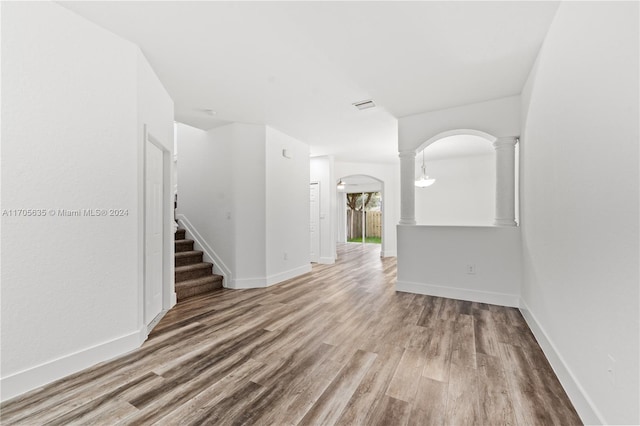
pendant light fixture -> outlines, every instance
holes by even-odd
[[[433,178],[429,178],[426,174],[425,164],[424,149],[422,152],[423,159],[422,160],[422,173],[420,177],[415,181],[415,186],[421,188],[427,187],[433,184],[434,183],[436,179]]]

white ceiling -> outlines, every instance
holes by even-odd
[[[59,2],[64,6],[109,30],[139,45],[174,100],[177,120],[206,130],[233,121],[268,124],[309,144],[313,155],[334,155],[339,160],[379,162],[397,162],[397,118],[426,111],[519,94],[554,15],[558,2],[263,2]],[[351,103],[373,98],[379,107],[359,112]],[[205,113],[205,108],[216,111],[215,117]]]

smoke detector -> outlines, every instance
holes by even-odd
[[[365,101],[360,101],[352,104],[357,108],[357,109],[362,110],[368,109],[376,107],[376,105],[373,100],[363,100]]]

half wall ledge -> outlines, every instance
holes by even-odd
[[[396,290],[406,292],[514,307],[519,305],[522,266],[521,255],[521,236],[519,227],[505,226],[453,226],[397,225],[398,240],[397,275]]]

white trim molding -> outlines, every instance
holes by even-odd
[[[241,279],[235,279],[230,281],[226,284],[226,288],[233,289],[244,289],[263,288],[267,288],[266,278],[245,278]]]
[[[536,318],[524,300],[520,298],[520,311],[534,335],[561,384],[575,408],[584,424],[608,424],[593,402],[575,376],[554,344]]]
[[[331,257],[320,257],[318,263],[321,264],[333,264],[335,263],[335,259]]]
[[[519,295],[473,290],[440,285],[403,281],[398,280],[396,284],[396,291],[420,294],[454,299],[512,307],[518,307]]]
[[[293,269],[262,278],[258,277],[254,278],[250,278],[236,279],[230,282],[229,283],[228,288],[235,289],[265,288],[299,276],[307,273],[311,271],[311,264],[307,264]]]
[[[13,374],[0,379],[1,400],[5,401],[29,391],[90,367],[102,362],[110,360],[140,347],[147,335],[147,329],[146,325],[139,330],[115,339],[79,351]]]

